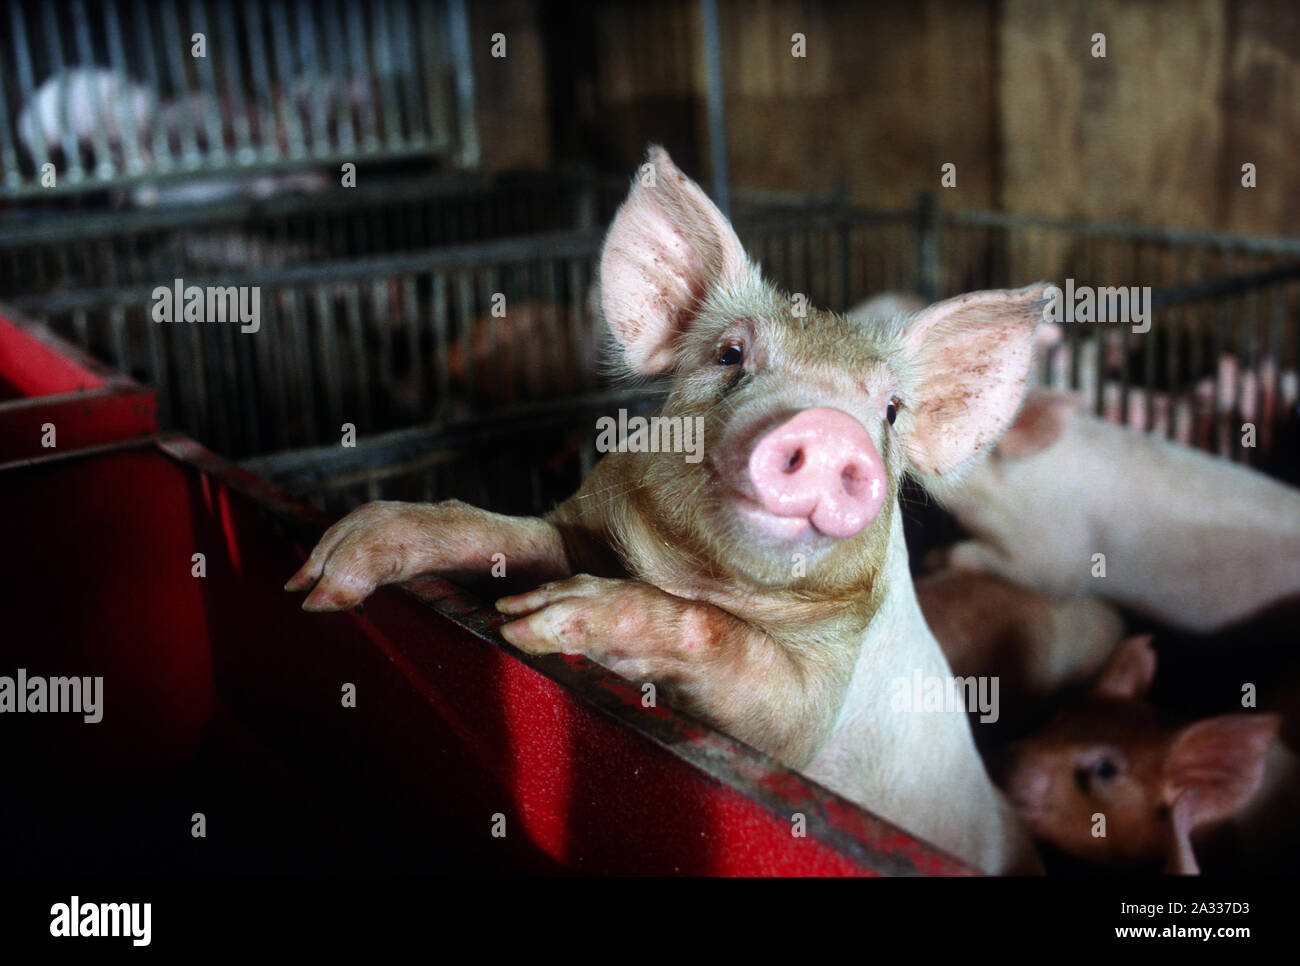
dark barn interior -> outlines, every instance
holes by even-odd
[[[11,554],[0,674],[103,675],[109,716],[92,729],[73,716],[0,715],[0,750],[40,780],[32,796],[0,798],[5,853],[64,873],[401,872],[598,874],[927,874],[971,871],[965,863],[685,713],[643,707],[640,687],[573,656],[529,657],[503,643],[491,605],[433,578],[326,619],[279,589],[330,522],[367,502],[461,500],[502,514],[543,515],[575,491],[599,460],[595,421],[620,409],[648,415],[665,399],[666,379],[626,380],[608,366],[596,279],[605,235],[653,143],[711,195],[769,281],[838,314],[886,292],[930,303],[978,290],[1065,283],[1149,291],[1150,328],[1067,323],[1036,345],[1029,384],[1075,395],[1080,412],[1295,488],[1300,482],[1300,154],[1300,8],[1283,0],[848,2],[844,0],[238,0],[2,0],[0,37],[0,488]],[[1294,745],[1294,586],[1284,606],[1222,633],[1191,633],[1126,603],[1116,604],[1125,634],[1154,633],[1160,668],[1151,700],[1173,721],[1241,711],[1241,681],[1261,682],[1261,707],[1283,715],[1279,743]],[[940,549],[970,531],[910,482],[901,497],[912,573],[922,581]],[[1089,687],[1081,675],[1007,731],[973,729],[995,779],[1005,739],[1028,734]],[[1048,873],[1113,873],[1045,841]],[[101,782],[93,820],[69,806],[85,774]],[[519,834],[498,847],[486,817],[500,812]],[[204,813],[225,846],[193,837],[191,813]],[[810,814],[809,838],[789,840],[790,813]],[[1297,527],[1291,495],[1276,510],[1279,533]],[[1294,871],[1295,851],[1276,851],[1267,871]],[[340,715],[339,689],[352,683],[361,703]],[[1204,569],[1232,571],[1206,546]]]

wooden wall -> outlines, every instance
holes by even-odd
[[[1220,0],[1186,0],[1176,3],[1095,2],[1062,5],[1038,0],[1005,0],[999,27],[1002,71],[999,96],[1003,126],[1001,143],[1005,159],[1004,201],[1008,207],[1052,214],[1083,214],[1119,220],[1209,226],[1216,224],[1225,196],[1222,152],[1226,119],[1218,98],[1225,85],[1225,4]],[[1106,35],[1106,58],[1094,58],[1089,51],[1096,31]]]
[[[548,72],[542,34],[539,28],[537,0],[481,0],[469,6],[470,31],[482,166],[492,170],[548,167],[552,161],[549,110],[545,80]],[[505,58],[492,57],[493,36],[499,33],[505,36]]]
[[[891,206],[911,203],[920,190],[938,189],[941,164],[957,164],[957,188],[941,190],[941,203],[951,207],[999,206],[1028,212],[1293,235],[1300,210],[1300,149],[1300,5],[1288,0],[1036,0],[723,0],[721,7],[729,156],[734,185],[816,193],[842,184],[858,203]],[[535,166],[586,160],[609,172],[630,173],[650,141],[664,143],[689,173],[709,179],[697,0],[512,0],[475,4],[473,18],[485,157],[492,167]],[[509,33],[510,55],[504,63],[484,57],[494,28]],[[1257,165],[1258,188],[1241,187],[1243,162]],[[1106,34],[1107,57],[1091,57],[1092,34]],[[804,34],[807,57],[791,56],[791,34]]]

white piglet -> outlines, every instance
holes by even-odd
[[[1032,389],[1017,420],[988,459],[973,469],[944,502],[974,538],[948,549],[942,556],[949,566],[989,571],[1055,596],[1090,594],[1102,596],[1181,630],[1211,632],[1257,613],[1300,590],[1300,492],[1246,467],[1077,411],[1078,400],[1060,392]]]

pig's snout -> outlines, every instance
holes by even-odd
[[[996,758],[992,764],[993,779],[1003,790],[1015,808],[1023,814],[1035,813],[1045,804],[1051,790],[1052,778],[1050,771],[1037,761],[1026,761],[1023,756],[1014,750]]]
[[[848,414],[832,408],[815,408],[802,411],[761,437],[751,453],[747,471],[762,507],[775,516],[805,518],[821,533],[842,539],[857,534],[876,517],[886,497],[887,475],[871,438],[860,422]]]

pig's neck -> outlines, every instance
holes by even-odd
[[[762,628],[787,646],[803,649],[826,648],[821,657],[831,664],[845,654],[846,696],[830,735],[805,772],[837,792],[988,872],[1036,871],[1037,859],[1013,812],[987,778],[963,712],[895,712],[891,707],[891,681],[911,680],[914,674],[945,678],[951,674],[946,659],[921,615],[910,574],[900,511],[892,512],[884,565],[874,579],[883,592],[852,600],[808,599],[794,592],[737,586],[735,581],[703,575],[695,561],[638,510],[634,499],[612,499],[606,494],[628,494],[623,467],[609,456],[600,463],[576,496],[558,508],[552,518],[565,535],[567,551],[576,570],[601,562],[596,547],[614,551],[624,572],[684,598],[708,601]]]
[[[881,578],[888,589],[881,604],[864,631],[862,645],[842,709],[831,735],[806,772],[827,786],[987,872],[1034,871],[1038,861],[1015,815],[990,781],[975,747],[964,711],[899,710],[894,699],[905,688],[911,697],[918,671],[922,681],[951,678],[949,665],[922,615],[911,579],[900,514],[894,514],[886,563]]]
[[[847,639],[856,647],[859,629],[864,627],[878,597],[871,591],[878,581],[865,580],[863,587],[818,592],[804,588],[766,585],[729,572],[707,551],[694,546],[688,535],[663,527],[664,512],[651,503],[629,498],[606,504],[599,528],[615,551],[625,573],[683,598],[708,602],[767,632],[785,645],[798,649],[815,648],[818,640],[834,639],[838,648]]]

